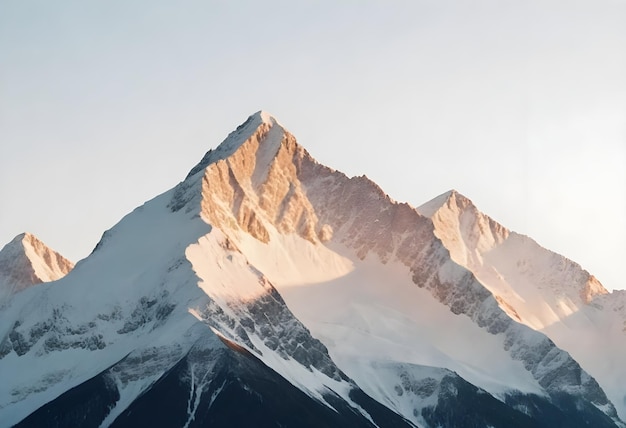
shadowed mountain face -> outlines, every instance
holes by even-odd
[[[363,394],[355,394],[355,401],[369,412],[374,419],[366,418],[330,391],[326,391],[326,401],[332,403],[333,407],[311,398],[268,367],[247,351],[219,343],[214,336],[198,341],[184,357],[170,368],[147,390],[127,407],[112,423],[113,427],[157,426],[170,427],[182,426],[199,427],[273,427],[277,426],[310,427],[360,426],[365,427],[406,427],[410,425],[398,415]],[[53,401],[43,406],[19,423],[16,427],[36,427],[99,426],[106,416],[109,408],[114,407],[121,397],[115,381],[117,365],[65,393]],[[128,361],[123,361],[118,365],[124,365]]]
[[[30,287],[14,295],[0,314],[0,421],[8,426],[269,426],[574,427],[624,427],[611,400],[621,397],[612,382],[596,381],[593,364],[581,362],[555,339],[569,336],[549,332],[549,327],[591,307],[599,314],[615,313],[613,301],[599,283],[576,265],[533,244],[517,244],[521,239],[479,212],[469,200],[452,191],[417,209],[392,200],[367,177],[350,178],[317,162],[274,117],[260,111],[235,130],[217,149],[209,151],[180,184],[133,211],[105,234],[93,253],[64,278],[45,288]]]

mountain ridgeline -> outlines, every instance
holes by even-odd
[[[273,116],[260,111],[249,118],[197,164],[179,184],[136,209],[105,233],[92,253],[74,267],[31,235],[20,235],[0,252],[0,426],[37,427],[93,426],[232,427],[626,427],[626,294],[608,291],[582,267],[495,222],[456,191],[448,192],[417,208],[393,200],[366,177],[350,177],[318,163]]]

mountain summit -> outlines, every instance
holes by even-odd
[[[502,427],[623,427],[624,392],[581,353],[581,361],[549,327],[559,321],[589,336],[603,324],[618,325],[617,301],[574,264],[533,244],[518,244],[514,234],[479,212],[468,199],[452,191],[417,209],[394,201],[366,177],[350,177],[316,162],[286,129],[270,115],[260,111],[249,118],[197,164],[179,184],[128,214],[102,237],[94,252],[63,278],[44,289],[32,286],[16,294],[0,316],[0,424],[23,426],[140,426],[150,426],[447,427],[487,426]],[[597,323],[575,324],[576,313],[595,318]],[[625,349],[623,336],[615,335],[617,356]],[[625,373],[614,367],[616,378]]]
[[[545,334],[559,346],[566,350],[596,378],[618,406],[622,414],[626,413],[626,371],[619,368],[626,357],[625,337],[626,325],[626,312],[621,304],[623,292],[609,293],[596,278],[576,263],[560,255],[543,248],[532,239],[509,230],[478,210],[471,200],[455,191],[450,191],[417,208],[420,212],[427,213],[435,227],[435,234],[449,251],[452,259],[472,272],[485,288],[494,295],[500,306],[511,318]],[[600,348],[611,352],[598,353]]]
[[[0,250],[0,301],[27,287],[37,284],[56,280],[66,275],[73,268],[74,264],[47,246],[32,234],[28,233],[23,233],[17,236]]]

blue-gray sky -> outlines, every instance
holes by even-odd
[[[213,147],[250,114],[262,108],[274,114],[319,161],[351,175],[367,174],[395,199],[418,205],[454,187],[474,201],[480,209],[513,230],[532,236],[541,244],[575,260],[599,278],[607,288],[626,288],[622,268],[626,259],[626,0],[574,0],[254,1],[94,1],[0,0],[0,242],[4,244],[23,231],[30,231],[74,261],[87,255],[105,230],[138,205],[176,184],[209,148]]]

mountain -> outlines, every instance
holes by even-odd
[[[0,305],[11,296],[17,292],[33,285],[56,280],[66,275],[73,268],[74,264],[47,246],[32,234],[28,233],[23,233],[17,236],[0,250]]]
[[[576,263],[542,247],[530,238],[510,231],[479,211],[469,199],[452,190],[417,208],[421,213],[431,218],[435,227],[435,234],[449,251],[453,260],[471,271],[496,298],[501,308],[513,319],[545,334],[560,347],[568,352],[599,382],[617,408],[621,417],[626,419],[626,366],[622,365],[626,358],[626,293],[622,291],[608,292],[596,278]]]
[[[394,201],[366,177],[350,177],[318,163],[273,116],[261,111],[251,116],[215,149],[209,151],[180,184],[134,210],[103,235],[95,250],[65,277],[45,287],[30,287],[14,295],[0,314],[0,426],[286,426],[553,427],[625,427],[615,408],[615,391],[588,368],[544,330],[549,319],[545,307],[562,302],[540,293],[544,283],[580,300],[605,315],[620,307],[605,291],[589,276],[580,275],[581,284],[569,282],[577,273],[560,274],[559,266],[535,263],[518,282],[494,282],[482,269],[485,259],[503,275],[509,261],[530,260],[519,246],[505,246],[512,234],[471,207],[479,219],[475,240],[458,242],[475,229],[457,226],[470,214],[450,213],[451,198],[467,200],[453,191],[417,209]],[[503,292],[507,285],[513,289],[528,287],[538,298],[531,304]],[[502,248],[493,254],[512,260],[490,261],[490,248]]]

